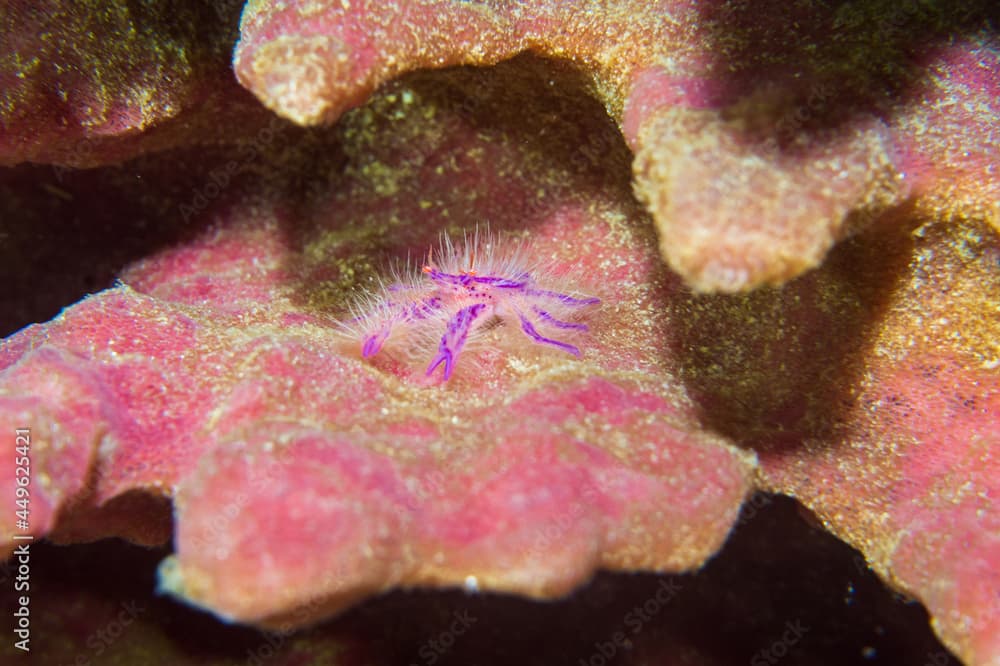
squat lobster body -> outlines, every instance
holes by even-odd
[[[488,234],[482,241],[477,232],[471,240],[466,236],[462,249],[458,251],[446,236],[442,240],[440,264],[435,264],[431,252],[421,274],[400,276],[396,282],[382,288],[384,292],[355,307],[355,316],[348,328],[361,333],[363,358],[373,357],[396,332],[436,341],[436,354],[425,371],[429,377],[442,365],[444,380],[451,378],[458,358],[470,337],[498,322],[519,327],[521,332],[536,343],[550,346],[577,356],[582,354],[576,345],[544,335],[539,329],[586,332],[588,325],[576,320],[583,311],[600,303],[598,298],[564,293],[543,287],[538,280],[544,280],[545,271],[536,267],[533,271],[523,258],[523,246],[514,244],[505,252],[498,250],[496,239]]]

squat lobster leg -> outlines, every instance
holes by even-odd
[[[531,322],[524,314],[519,312],[518,315],[520,319],[523,332],[538,343],[548,344],[568,352],[578,357],[582,355],[579,348],[571,344],[544,337],[539,333]]]
[[[418,302],[402,305],[398,305],[390,302],[384,305],[385,314],[382,318],[381,325],[363,339],[362,350],[362,358],[368,358],[378,353],[392,332],[394,325],[425,319],[442,307],[441,299],[437,297],[430,297]],[[389,287],[389,291],[397,291],[393,287]]]
[[[453,371],[455,361],[466,341],[473,322],[480,313],[486,308],[485,304],[477,303],[461,309],[449,320],[446,333],[442,336],[437,354],[426,371],[426,375],[430,376],[439,365],[444,363],[444,380],[449,379]]]
[[[541,320],[557,328],[578,330],[583,331],[588,331],[589,327],[585,323],[569,322],[555,318],[547,311],[533,305],[532,309],[538,316]]]
[[[570,295],[548,290],[538,289],[525,289],[524,293],[529,296],[553,299],[565,305],[572,306],[583,306],[600,304],[600,299],[595,297],[576,298]]]
[[[378,353],[391,332],[391,325],[387,324],[382,328],[364,339],[362,350],[362,358],[368,358]]]

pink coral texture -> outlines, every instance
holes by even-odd
[[[160,591],[238,623],[283,631],[312,625],[385,591],[429,586],[559,599],[606,570],[672,573],[698,570],[724,545],[746,498],[756,490],[793,496],[824,528],[855,548],[887,585],[922,602],[942,643],[968,664],[1000,665],[1000,57],[994,12],[986,3],[941,11],[921,4],[685,1],[584,3],[429,0],[401,3],[249,0],[234,37],[204,12],[186,10],[175,31],[158,32],[159,15],[108,10],[93,16],[93,31],[132,35],[122,48],[147,59],[111,58],[98,43],[62,47],[28,36],[3,48],[0,147],[2,209],[14,247],[70,219],[111,246],[122,229],[114,283],[7,337],[0,347],[0,423],[31,428],[31,525],[21,530],[12,511],[0,513],[4,549],[23,531],[63,544],[120,536],[147,546],[174,545],[158,570]],[[489,225],[491,243],[519,248],[516,261],[498,262],[483,249],[423,261],[430,246]],[[404,296],[391,271],[407,261],[425,263],[426,290]],[[17,2],[0,13],[4,34],[36,28],[39,17]],[[0,498],[15,497],[14,458],[0,456]],[[404,333],[427,320],[437,326],[409,352]],[[89,261],[69,249],[50,271]],[[51,30],[80,24],[82,15],[56,1],[68,18]],[[70,91],[57,105],[46,96],[59,85]],[[545,285],[522,265],[556,278]],[[48,70],[45,57],[72,64]]]

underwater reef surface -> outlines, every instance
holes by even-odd
[[[788,526],[742,524],[759,491],[794,497],[812,521],[862,553],[859,579],[872,570],[891,588],[922,603],[942,643],[968,664],[1000,664],[1000,121],[1000,46],[988,4],[695,2],[605,4],[417,2],[400,7],[354,1],[331,3],[248,3],[207,8],[108,3],[94,8],[52,1],[48,16],[18,2],[0,9],[0,164],[3,278],[16,289],[2,299],[7,337],[0,349],[0,421],[32,430],[31,533],[65,544],[117,536],[151,547],[174,544],[159,566],[159,589],[227,619],[279,632],[312,625],[387,590],[442,587],[550,599],[565,597],[604,570],[685,574],[731,551],[784,561],[812,549],[761,541],[761,533],[789,531]],[[576,358],[492,329],[464,352],[450,381],[428,378],[403,345],[362,360],[360,340],[345,339],[339,326],[358,297],[439,242],[483,226],[600,301]],[[418,601],[397,593],[345,616],[335,633],[276,634],[275,655],[335,655],[340,663],[417,658],[410,654],[371,654],[372,627],[420,613]],[[604,609],[593,620],[614,650],[593,648],[607,662],[732,663],[700,630],[659,612],[657,639],[618,640]],[[625,599],[683,600],[710,618],[712,606],[686,588],[727,597],[715,561],[703,573],[619,584]],[[784,617],[740,660],[803,657],[817,622]],[[130,637],[107,648],[170,653],[170,633],[133,608]],[[476,632],[458,593],[438,598],[441,630]],[[94,634],[72,630],[75,610],[50,621],[67,654]],[[0,460],[0,494],[15,497],[14,456]],[[464,653],[428,647],[402,630],[424,663]],[[906,662],[951,658],[914,638]],[[615,579],[604,574],[578,595],[587,608]],[[518,631],[503,614],[533,614],[511,599],[489,625]],[[584,617],[582,608],[564,600],[545,614]],[[51,586],[90,599],[95,595],[66,579]],[[0,518],[6,538],[18,531],[13,509]],[[119,601],[96,601],[114,619]],[[42,545],[42,566],[59,551]],[[754,608],[744,597],[726,608]]]

